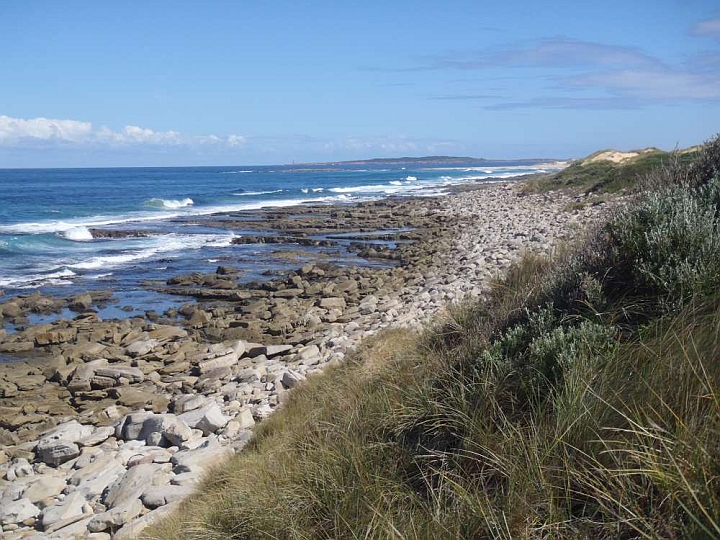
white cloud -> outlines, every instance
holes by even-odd
[[[144,128],[137,126],[127,126],[123,129],[122,133],[129,141],[141,143],[162,144],[178,144],[182,142],[181,138],[179,133],[174,131],[158,132],[148,128]]]
[[[247,141],[245,137],[238,135],[230,135],[227,139],[227,144],[232,147],[239,146],[245,144]]]
[[[231,148],[243,145],[246,141],[245,137],[238,135],[230,135],[223,138],[215,135],[197,136],[184,136],[176,131],[156,131],[152,129],[133,125],[128,125],[116,132],[105,126],[94,129],[92,123],[66,119],[52,119],[41,117],[29,119],[15,118],[0,114],[0,146],[15,146],[20,144],[41,142],[70,144],[78,146],[107,146],[112,147],[134,145],[153,146],[210,145],[220,148]]]
[[[715,18],[717,19],[712,19],[703,21],[697,24],[692,30],[692,34],[696,36],[707,36],[714,37],[720,39],[720,18]]]
[[[50,119],[42,117],[31,119],[14,118],[4,115],[0,115],[0,144],[11,143],[23,139],[52,140],[70,142],[79,142],[85,140],[92,135],[92,123],[65,119]]]
[[[665,100],[669,101],[686,100],[720,100],[720,78],[703,74],[698,74],[687,71],[665,69],[667,70],[625,70],[587,75],[575,78],[568,82],[571,86],[603,88],[616,95],[647,100]]]

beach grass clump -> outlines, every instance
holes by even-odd
[[[540,539],[720,538],[720,176],[720,143],[716,139],[701,151],[696,162],[665,169],[646,181],[647,190],[577,245],[551,259],[528,255],[493,283],[485,299],[458,304],[422,334],[397,329],[369,339],[345,362],[295,389],[287,405],[258,427],[251,447],[215,469],[176,515],[149,530],[147,538],[175,540],[276,538],[411,539],[457,538]]]

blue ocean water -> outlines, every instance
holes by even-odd
[[[218,261],[232,260],[230,249],[232,237],[243,232],[229,232],[204,226],[201,216],[247,209],[308,203],[348,203],[388,196],[438,196],[448,186],[486,178],[505,178],[553,169],[552,165],[540,165],[527,162],[488,162],[480,166],[425,166],[414,168],[397,165],[325,165],[238,167],[64,169],[0,169],[0,289],[7,295],[40,290],[54,294],[68,295],[90,288],[111,288],[136,307],[155,302],[138,286],[142,280],[165,279],[169,276],[192,271],[209,271]],[[231,250],[256,250],[246,270],[251,277],[273,266],[274,262],[262,258],[263,246],[232,246]],[[139,238],[93,238],[91,228],[151,231],[150,236]]]

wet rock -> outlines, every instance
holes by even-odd
[[[89,309],[92,307],[93,301],[92,297],[87,293],[85,294],[77,295],[70,299],[68,306],[71,310],[76,311],[84,311]]]

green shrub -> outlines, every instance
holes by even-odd
[[[673,187],[657,192],[648,194],[628,213],[610,222],[608,229],[618,266],[616,272],[626,273],[635,294],[657,295],[666,310],[683,302],[696,295],[712,292],[720,275],[720,229],[718,221],[718,211],[720,200],[720,178],[715,177],[703,186],[692,189]]]

